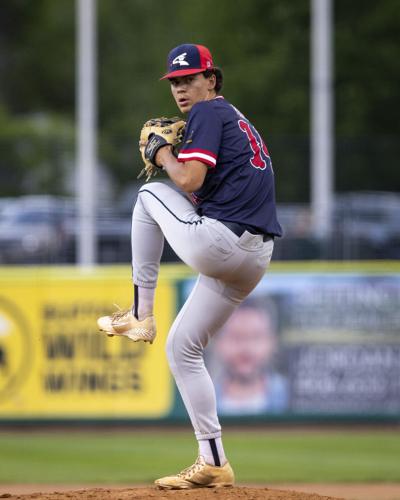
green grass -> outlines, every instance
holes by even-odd
[[[20,432],[0,433],[0,482],[19,483],[150,483],[156,477],[177,471],[193,462],[198,448],[190,431],[144,431],[110,431],[85,431]],[[400,482],[400,435],[394,431],[287,431],[237,431],[227,430],[224,435],[225,448],[236,473],[237,481],[241,483],[306,482]]]

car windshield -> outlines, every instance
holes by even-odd
[[[55,216],[53,213],[40,210],[9,210],[5,209],[1,215],[1,219],[4,221],[11,222],[15,224],[36,224],[49,223],[54,222]]]
[[[53,222],[54,218],[51,213],[42,212],[38,211],[36,212],[32,211],[34,212],[29,212],[17,214],[15,221],[19,223],[30,223],[34,224],[47,223]]]

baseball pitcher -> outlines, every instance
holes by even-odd
[[[143,172],[148,180],[163,169],[179,190],[159,182],[145,183],[139,192],[132,219],[132,256],[134,297],[132,309],[98,319],[98,327],[109,335],[125,336],[135,341],[153,342],[156,336],[156,326],[153,313],[153,303],[160,262],[165,237],[180,259],[199,273],[195,287],[171,327],[166,348],[169,364],[192,423],[199,446],[198,458],[193,465],[176,474],[156,480],[156,486],[165,489],[232,486],[234,475],[223,448],[214,387],[204,363],[203,351],[209,340],[223,325],[235,309],[254,288],[263,276],[270,262],[275,238],[282,232],[276,216],[274,177],[270,155],[262,137],[249,120],[220,94],[223,81],[222,71],[214,65],[210,51],[202,45],[184,44],[173,49],[168,55],[167,72],[161,79],[169,81],[173,97],[180,112],[186,116],[186,121],[179,118],[160,118],[147,121],[141,132],[139,144],[144,162]]]

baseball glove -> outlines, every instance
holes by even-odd
[[[148,120],[143,126],[140,134],[139,147],[142,158],[145,165],[138,176],[139,178],[146,174],[146,182],[153,176],[157,175],[158,171],[162,170],[162,167],[156,166],[155,157],[159,149],[164,146],[169,144],[173,147],[172,151],[177,157],[184,135],[186,122],[178,117],[167,118],[161,117]]]

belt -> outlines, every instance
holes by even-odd
[[[219,221],[227,227],[235,234],[239,237],[241,237],[244,232],[247,231],[252,234],[261,235],[263,236],[263,242],[269,241],[270,239],[274,239],[274,235],[269,233],[262,233],[254,232],[256,231],[252,228],[244,224],[219,220]]]

